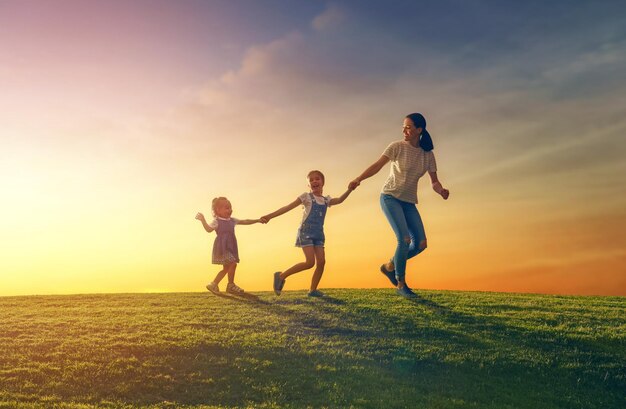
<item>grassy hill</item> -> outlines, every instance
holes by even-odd
[[[392,290],[336,290],[327,290],[328,298],[310,299],[302,292],[286,292],[278,298],[272,293],[255,293],[244,298],[200,293],[0,297],[0,408],[91,408],[95,407],[204,408],[224,407],[249,408],[626,408],[626,297],[571,297],[469,292],[420,291],[418,300],[405,300],[394,295]]]

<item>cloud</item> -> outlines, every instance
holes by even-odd
[[[246,52],[244,56],[239,69],[229,71],[222,76],[221,80],[224,84],[235,86],[240,82],[261,77],[274,76],[282,77],[282,75],[291,71],[280,66],[280,62],[286,59],[290,59],[292,51],[304,46],[304,40],[302,34],[296,32],[292,32],[283,37],[266,44],[249,48]]]
[[[548,178],[550,172],[559,169],[580,173],[597,165],[605,166],[607,162],[621,161],[621,155],[626,149],[626,144],[618,144],[611,150],[604,153],[602,159],[595,155],[590,155],[589,152],[597,152],[598,146],[610,146],[615,138],[626,131],[626,120],[606,121],[608,115],[599,113],[592,125],[586,122],[592,117],[582,104],[571,104],[564,106],[545,103],[536,108],[528,108],[514,118],[502,118],[497,122],[490,125],[492,134],[497,135],[499,129],[505,128],[507,120],[528,118],[528,124],[520,126],[517,132],[508,131],[526,145],[518,149],[510,137],[504,136],[507,146],[498,151],[499,157],[474,170],[455,178],[455,183],[464,183],[469,181],[490,178],[504,172],[525,169],[526,176],[541,174]],[[571,122],[563,123],[564,118]],[[601,104],[607,101],[597,101]],[[527,101],[532,99],[527,97]]]
[[[472,184],[485,180],[511,186],[526,184],[541,186],[540,179],[556,182],[563,178],[585,179],[584,172],[621,159],[612,153],[622,152],[626,146],[620,143],[601,157],[587,154],[588,150],[609,146],[622,132],[626,123],[621,117],[623,84],[584,98],[573,95],[565,100],[552,95],[581,75],[594,72],[600,75],[605,68],[624,66],[624,59],[616,52],[621,46],[615,42],[598,51],[557,51],[558,36],[546,37],[541,45],[526,43],[515,53],[505,53],[490,60],[492,64],[465,71],[456,57],[429,46],[428,39],[406,42],[392,29],[383,36],[380,28],[369,27],[358,13],[332,5],[311,20],[312,30],[292,31],[270,42],[249,47],[238,67],[208,81],[188,109],[206,129],[233,136],[243,132],[239,124],[244,121],[247,129],[259,130],[284,146],[285,152],[302,147],[302,141],[311,138],[329,143],[339,135],[347,140],[345,151],[358,146],[364,156],[379,153],[381,145],[397,137],[395,124],[406,112],[424,111],[435,136],[438,152],[443,152],[441,163],[455,184]],[[537,75],[533,80],[526,80],[518,67],[526,67]],[[566,61],[562,75],[556,70],[560,57]],[[607,175],[608,179],[619,181],[615,175]]]
[[[332,3],[323,13],[314,18],[311,24],[314,29],[318,31],[323,31],[331,29],[340,25],[345,17],[344,11],[338,6]]]
[[[601,72],[618,65],[624,65],[626,58],[624,44],[616,43],[607,43],[596,49],[582,52],[572,56],[571,60],[563,62],[558,66],[550,67],[541,74],[549,81],[560,81],[568,79],[572,79],[589,72]]]

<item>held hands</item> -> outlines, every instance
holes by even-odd
[[[267,216],[264,216],[258,219],[245,220],[243,224],[249,224],[260,223],[265,224],[271,219]],[[198,212],[194,218],[204,223],[206,222],[205,217],[202,212]]]
[[[280,215],[296,207],[296,205],[300,203],[299,199],[291,204],[284,207],[275,212],[265,215],[256,220],[261,223],[266,225],[271,219]],[[348,189],[351,191],[355,189],[360,185],[360,181],[358,178],[349,183]],[[345,200],[344,196],[343,199],[335,203],[341,203]],[[343,193],[347,198],[348,193]],[[336,200],[335,198],[331,200]]]

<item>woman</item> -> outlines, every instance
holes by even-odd
[[[397,246],[394,256],[388,263],[381,265],[381,272],[386,275],[393,285],[397,287],[397,294],[406,297],[416,297],[415,293],[407,286],[405,279],[406,264],[407,260],[422,252],[427,246],[427,242],[424,227],[416,206],[417,200],[417,182],[427,171],[430,176],[433,189],[445,199],[449,198],[449,191],[442,186],[437,177],[437,171],[431,136],[426,129],[426,121],[423,115],[415,112],[404,117],[403,128],[404,140],[393,142],[387,147],[380,158],[349,184],[349,189],[355,189],[364,180],[378,173],[386,163],[391,162],[390,174],[383,187],[380,198],[381,207],[391,226],[397,238]]]

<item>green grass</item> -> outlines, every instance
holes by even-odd
[[[337,290],[326,290],[329,298],[309,299],[304,292],[262,293],[239,298],[202,293],[0,297],[0,408],[93,408],[97,407],[272,408],[626,408],[626,297],[571,297],[469,292],[420,291],[418,300],[402,300],[390,290]]]

